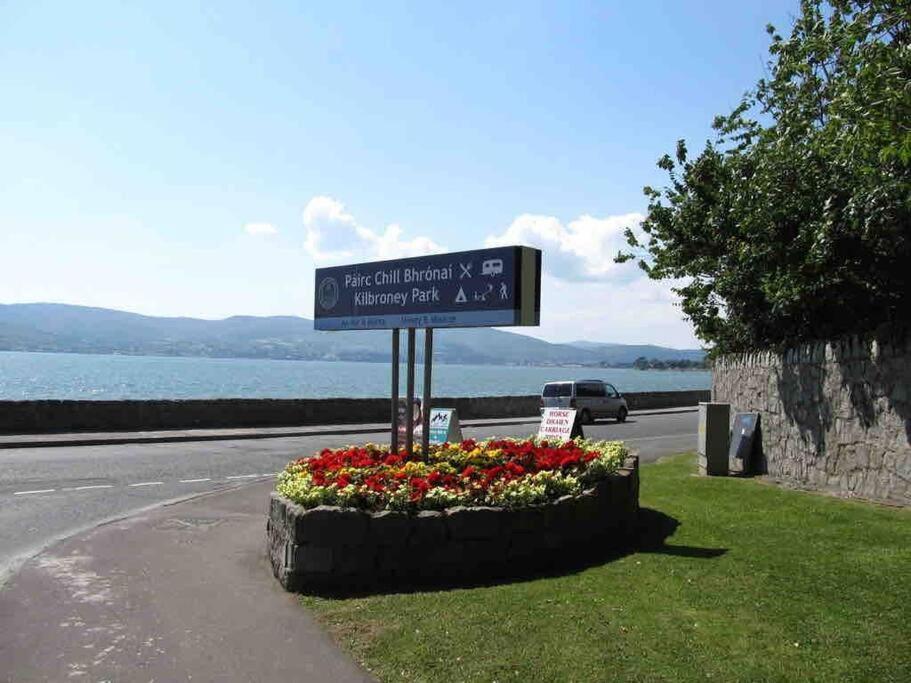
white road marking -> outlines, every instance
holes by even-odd
[[[104,485],[87,485],[75,487],[69,487],[60,489],[63,491],[78,491],[83,490],[98,489],[111,488],[114,486],[110,484]]]
[[[59,489],[51,488],[47,489],[29,490],[13,492],[13,495],[24,495],[48,493],[59,491],[64,492],[115,488],[115,484],[100,484],[96,485],[87,485],[72,487],[63,487]],[[272,473],[236,475],[227,476],[226,479],[231,480],[272,477],[278,476],[279,472]],[[166,483],[162,481],[150,481],[130,484],[126,485],[129,487],[144,487],[162,485]],[[184,484],[209,482],[213,481],[212,478],[207,477],[205,478],[196,478],[179,480],[179,482]]]

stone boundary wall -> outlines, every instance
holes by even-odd
[[[267,524],[267,548],[274,575],[286,590],[308,592],[347,592],[405,584],[467,583],[520,575],[534,569],[549,569],[560,562],[601,553],[626,545],[636,533],[639,504],[638,457],[629,457],[619,471],[578,496],[566,496],[547,504],[517,509],[482,507],[456,507],[441,511],[421,511],[415,514],[395,511],[370,512],[327,506],[306,509],[273,492]]]
[[[320,399],[227,399],[95,401],[65,400],[0,401],[0,433],[18,434],[81,431],[118,431],[207,428],[268,427],[356,423],[387,423],[389,419],[389,398],[350,399],[342,398]],[[461,419],[530,417],[539,415],[540,396],[535,395],[467,398],[433,398],[433,406],[457,408]],[[709,398],[707,391],[653,392],[625,394],[631,410],[695,405]]]
[[[781,353],[769,352],[725,356],[714,363],[712,400],[731,404],[733,412],[759,412],[762,452],[757,469],[778,479],[805,487],[886,502],[911,504],[911,339],[887,343],[856,337],[830,342],[808,343]]]

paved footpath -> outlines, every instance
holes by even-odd
[[[264,551],[269,482],[206,495],[102,526],[64,542],[28,562],[0,594],[0,681],[15,683],[38,681],[205,681],[269,681],[339,682],[372,680],[347,655],[340,651],[291,594],[285,593],[271,575]]]

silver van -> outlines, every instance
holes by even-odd
[[[573,408],[579,411],[580,420],[586,425],[600,418],[615,418],[619,422],[625,421],[628,413],[627,402],[613,385],[599,380],[575,380],[571,381],[551,382],[545,384],[542,391],[541,404],[542,414],[544,408]]]

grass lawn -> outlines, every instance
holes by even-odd
[[[695,456],[685,455],[641,468],[641,503],[649,548],[563,575],[485,587],[337,599],[305,597],[301,600],[354,656],[383,681],[621,681],[742,680],[911,681],[911,512],[785,490],[751,480],[694,477]]]

